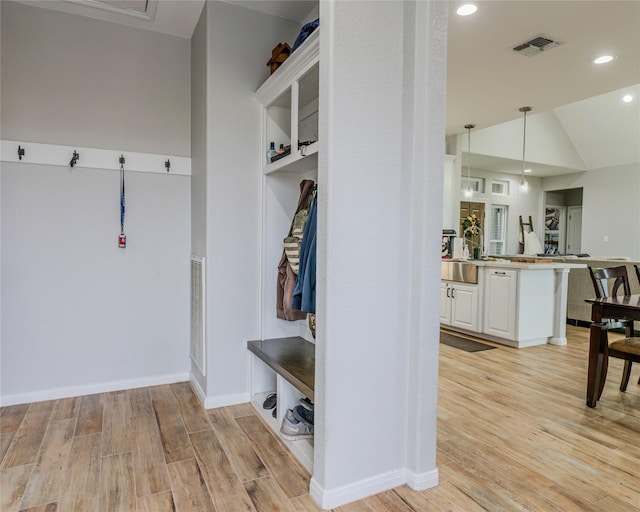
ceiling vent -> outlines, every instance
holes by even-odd
[[[110,19],[115,21],[112,16],[121,16],[133,17],[153,21],[158,0],[66,0],[66,2],[79,5],[88,12],[94,9],[98,9],[112,13]]]
[[[563,43],[561,43],[546,36],[540,35],[528,41],[519,44],[512,48],[514,52],[527,56],[533,56],[554,48]]]

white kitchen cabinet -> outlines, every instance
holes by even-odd
[[[538,270],[524,269],[486,268],[484,282],[484,328],[482,332],[486,335],[504,340],[506,344],[520,348],[545,343],[554,335],[554,314],[556,279],[555,281],[555,270],[546,265]],[[562,321],[567,317],[565,312]]]
[[[448,325],[458,328],[476,332],[480,332],[479,319],[479,292],[478,285],[453,282],[441,282],[441,303],[440,320],[442,324]]]
[[[446,282],[441,282],[440,307],[440,324],[451,325],[451,309],[450,288],[450,284]]]
[[[486,271],[485,282],[485,289],[484,300],[485,304],[484,313],[484,333],[503,338],[514,340],[516,333],[517,276],[517,272],[513,270],[492,269]]]

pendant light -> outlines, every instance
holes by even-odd
[[[472,199],[473,193],[471,186],[470,173],[470,154],[471,156],[470,145],[471,129],[475,128],[475,124],[468,124],[464,126],[468,133],[468,146],[467,169],[467,186],[464,192],[465,199]]]
[[[520,188],[522,192],[527,193],[528,191],[528,183],[525,176],[525,170],[526,166],[525,161],[526,132],[526,119],[527,113],[531,111],[533,107],[527,106],[519,108],[519,111],[523,113],[523,133],[522,156],[522,171],[520,183]]]

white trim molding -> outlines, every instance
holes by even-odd
[[[251,402],[250,401],[250,396],[248,392],[211,397],[207,397],[204,391],[193,374],[191,374],[190,383],[194,392],[204,409],[210,409]]]
[[[34,391],[12,395],[0,396],[0,406],[5,406],[59,399],[109,392],[175,383],[189,381],[190,373],[178,373],[174,374],[170,374],[107,382],[84,385]]]
[[[410,470],[406,469],[406,484],[412,489],[416,491],[421,491],[432,488],[437,486],[439,482],[439,474],[437,468],[433,470],[421,473],[415,473]]]
[[[111,150],[95,148],[78,147],[19,141],[1,140],[0,145],[0,158],[2,162],[63,166],[69,166],[75,151],[80,156],[72,169],[95,169],[120,170],[119,158],[124,155],[125,159],[125,171],[144,172],[162,174],[191,176],[191,157]],[[18,148],[24,149],[24,155],[20,157]],[[165,164],[168,160],[170,165],[168,171]]]
[[[328,491],[322,488],[314,477],[311,478],[309,494],[320,507],[324,509],[332,509],[402,485],[407,483],[407,475],[405,469],[400,469],[392,472],[386,473],[332,490]]]

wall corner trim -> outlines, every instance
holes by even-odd
[[[419,473],[415,473],[410,470],[406,470],[407,475],[406,480],[406,484],[412,489],[416,491],[421,491],[438,486],[439,480],[439,474],[437,468],[430,471]]]
[[[208,397],[192,373],[189,381],[193,390],[204,409],[211,409],[215,408],[241,404],[250,402],[250,397],[248,392],[225,395]]]
[[[331,490],[326,490],[321,487],[317,480],[312,476],[311,480],[309,494],[318,505],[324,509],[333,509],[338,507],[399,486],[407,483],[407,469],[399,469],[394,471],[382,474]]]
[[[22,141],[0,140],[0,161],[5,162],[15,162],[23,164],[32,164],[66,166],[72,171],[84,169],[103,169],[120,171],[119,156],[125,156],[125,171],[144,172],[171,175],[191,176],[191,157],[168,155],[72,146],[68,146]],[[75,151],[80,155],[73,168],[68,167]],[[18,146],[24,149],[24,155],[18,156]],[[170,162],[169,171],[164,163]]]

